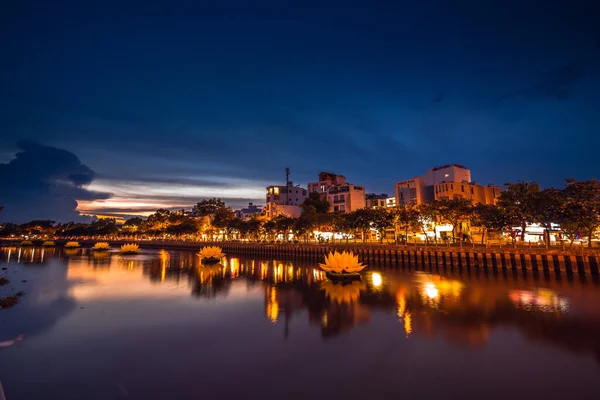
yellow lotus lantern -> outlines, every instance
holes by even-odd
[[[51,247],[55,246],[55,242],[53,241],[44,241],[42,245],[45,247]]]
[[[129,243],[127,244],[123,244],[120,249],[120,253],[123,255],[131,255],[138,254],[139,252],[139,245],[133,243]]]
[[[34,245],[32,241],[28,240],[24,240],[19,244],[22,246],[32,246]]]
[[[326,272],[327,278],[334,280],[356,280],[361,278],[359,272],[363,270],[366,266],[358,261],[358,255],[355,255],[351,252],[343,251],[342,253],[336,252],[330,252],[325,258],[325,263],[318,265]]]
[[[321,284],[321,289],[325,291],[325,295],[331,302],[341,304],[349,304],[358,303],[360,296],[360,292],[365,289],[365,285],[363,283],[356,281],[347,284],[335,283],[330,281],[326,281]]]
[[[110,247],[109,243],[107,242],[98,242],[94,244],[93,249],[93,250],[100,251],[104,251],[109,249]]]
[[[199,253],[197,253],[200,258],[202,263],[210,264],[213,263],[218,263],[225,255],[220,247],[216,246],[206,246],[201,249]]]
[[[79,242],[75,241],[70,241],[65,244],[65,248],[79,248],[80,246]]]

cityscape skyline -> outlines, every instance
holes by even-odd
[[[596,177],[595,150],[600,144],[599,127],[600,39],[595,14],[582,2],[548,1],[541,4],[511,1],[468,2],[461,5],[413,3],[349,5],[335,0],[317,6],[306,1],[297,7],[275,1],[169,5],[156,1],[120,4],[119,8],[81,4],[62,7],[40,2],[11,4],[3,14],[2,36],[22,39],[5,41],[0,116],[4,139],[0,144],[0,163],[7,174],[45,183],[49,179],[34,162],[26,175],[8,171],[22,140],[70,151],[92,172],[85,192],[67,187],[69,205],[77,196],[88,204],[87,211],[134,214],[162,207],[178,207],[193,204],[192,198],[221,197],[236,208],[262,198],[264,187],[283,181],[283,168],[292,167],[294,182],[307,184],[322,170],[343,174],[373,192],[393,192],[394,181],[412,178],[433,165],[463,163],[474,171],[473,180],[484,184],[536,180],[543,186],[560,186],[565,178],[589,179]],[[29,195],[17,198],[21,185],[2,183],[0,202],[17,201],[24,206],[30,197],[46,198],[28,207],[52,204],[67,215],[71,206],[55,204],[46,188],[28,189]],[[28,146],[32,158],[47,158],[44,148]]]

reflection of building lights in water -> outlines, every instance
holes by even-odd
[[[509,299],[518,307],[528,311],[535,309],[536,311],[549,312],[556,312],[565,313],[569,311],[569,302],[567,298],[558,295],[550,289],[540,288],[535,292],[523,290],[512,290],[509,294]]]
[[[41,254],[41,261],[43,264],[44,258],[44,250],[42,247]]]
[[[429,282],[426,282],[424,286],[424,291],[427,297],[431,299],[436,299],[439,295],[439,291],[433,283]]]
[[[404,320],[404,328],[407,338],[412,332],[412,316],[410,312],[406,312],[403,318]]]
[[[378,287],[380,287],[382,284],[382,277],[380,273],[374,272],[371,277],[373,286]]]
[[[328,317],[326,313],[324,313],[322,317],[322,318],[321,322],[323,327],[327,327],[328,323]]]
[[[19,248],[18,254],[17,263],[20,263],[21,253],[21,249]]]
[[[397,312],[399,318],[402,318],[404,315],[406,311],[406,301],[404,296],[403,294],[397,296],[398,305]]]
[[[9,249],[8,251],[7,262],[10,262],[11,255],[12,249]]]
[[[267,316],[271,322],[276,323],[278,317],[279,311],[279,306],[277,300],[277,293],[275,287],[268,288],[268,300],[266,308]]]

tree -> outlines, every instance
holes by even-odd
[[[349,214],[343,213],[333,213],[333,219],[332,223],[334,232],[342,233],[347,243],[350,235],[352,234],[353,230],[352,224],[350,220]]]
[[[456,226],[462,222],[469,219],[472,213],[472,205],[468,200],[460,198],[453,199],[442,199],[434,201],[432,205],[437,211],[438,215],[446,222],[452,226],[452,242],[455,243],[455,238]]]
[[[279,215],[273,219],[275,226],[275,230],[277,233],[282,235],[284,240],[287,241],[289,236],[290,231],[295,222],[294,218],[283,215]]]
[[[178,223],[170,225],[167,229],[167,232],[176,235],[194,234],[198,233],[199,228],[198,223],[194,220],[190,218],[186,218]]]
[[[479,203],[473,207],[473,217],[471,220],[472,225],[482,228],[483,231],[482,236],[482,244],[487,243],[488,232],[494,230],[502,231],[507,225],[507,220],[501,209],[495,205]]]
[[[362,239],[363,243],[365,242],[372,223],[373,217],[370,211],[373,209],[363,208],[354,211],[348,214],[348,221],[349,225],[355,233],[355,237],[359,231],[362,235]]]
[[[528,223],[536,223],[538,219],[537,205],[539,198],[540,189],[538,183],[534,182],[529,182],[521,181],[514,184],[506,183],[507,190],[502,192],[498,201],[498,205],[506,216],[510,224],[520,226],[521,228],[521,240],[524,241],[526,229]]]
[[[379,234],[380,243],[382,243],[387,229],[393,227],[394,223],[394,218],[392,214],[386,209],[382,207],[378,207],[370,210],[369,214],[371,218],[372,226]]]
[[[304,201],[301,206],[304,212],[308,207],[314,207],[314,211],[319,214],[324,214],[329,212],[330,206],[329,202],[325,199],[321,198],[318,192],[311,192],[307,198]]]
[[[225,240],[227,235],[228,237],[231,232],[231,222],[235,217],[234,212],[230,208],[223,207],[216,209],[213,215],[212,224],[214,227],[224,231],[222,238]]]
[[[128,234],[136,233],[140,233],[144,231],[145,226],[145,222],[142,218],[138,217],[134,217],[124,221],[126,222],[122,225],[121,230],[123,233],[130,233]]]
[[[166,209],[158,209],[155,213],[149,215],[146,221],[147,222],[148,230],[156,234],[164,233],[170,224],[169,222],[169,218],[171,214],[170,210]]]
[[[564,221],[567,225],[573,226],[577,226],[586,232],[588,237],[588,247],[592,248],[592,242],[593,234],[600,226],[600,181],[594,180],[578,181],[574,179],[567,179],[563,192],[565,200]]]
[[[272,241],[277,228],[276,223],[274,219],[273,219],[266,221],[263,225],[263,229],[265,233],[265,235],[267,239]]]
[[[303,212],[300,217],[295,220],[291,229],[292,229],[295,237],[304,237],[305,242],[308,242],[308,237],[310,233],[314,228],[317,222],[316,214]]]
[[[191,213],[195,216],[201,217],[210,215],[214,214],[217,210],[225,208],[225,203],[219,198],[214,198],[210,199],[206,199],[199,202],[194,206]]]
[[[418,218],[418,223],[425,237],[426,243],[428,243],[429,239],[427,235],[426,230],[433,222],[434,224],[438,214],[436,207],[433,206],[432,203],[424,203],[417,206]]]
[[[396,208],[392,209],[393,221],[395,229],[399,227],[405,231],[404,238],[405,244],[408,240],[408,234],[409,230],[418,225],[419,217],[419,213],[416,207],[410,203]]]
[[[544,228],[544,240],[547,248],[550,243],[550,236],[552,229],[552,224],[558,224],[564,217],[565,199],[561,190],[553,188],[548,188],[539,192],[536,203],[536,219]]]

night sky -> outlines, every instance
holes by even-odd
[[[473,180],[483,184],[535,179],[544,186],[560,186],[565,178],[599,178],[600,112],[600,8],[592,1],[337,1],[283,1],[99,2],[21,1],[3,3],[0,19],[0,98],[1,102],[0,187],[1,221],[40,218],[74,220],[77,199],[80,210],[101,214],[130,215],[163,207],[188,207],[204,197],[223,197],[235,209],[251,201],[263,204],[266,185],[284,183],[284,167],[291,167],[293,181],[304,186],[324,170],[343,174],[353,183],[365,185],[368,192],[393,192],[393,183],[424,173],[427,168],[448,163],[463,164],[472,170]]]

